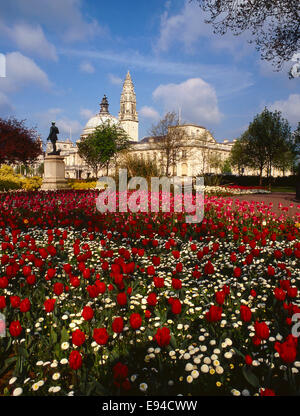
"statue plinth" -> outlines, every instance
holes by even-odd
[[[53,190],[66,189],[68,188],[68,184],[65,178],[65,168],[64,157],[59,155],[47,154],[44,160],[44,176],[42,185],[40,190]]]

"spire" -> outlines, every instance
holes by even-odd
[[[129,69],[124,81],[123,86],[120,102],[119,121],[122,128],[124,129],[131,139],[137,142],[138,140],[138,114],[136,110],[136,97],[132,80],[130,74]]]
[[[104,96],[100,104],[100,114],[109,114],[109,109],[108,111],[109,104],[106,96],[104,93]]]
[[[129,70],[128,71],[126,76],[126,80],[130,80],[132,82]]]
[[[134,121],[138,121],[138,117],[136,109],[136,97],[132,80],[130,74],[129,69],[126,76],[124,81],[123,86],[120,102],[120,106],[119,119],[121,121],[125,120]]]

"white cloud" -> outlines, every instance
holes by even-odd
[[[83,72],[90,73],[94,73],[95,71],[95,69],[93,65],[89,62],[82,62],[80,65],[80,70]]]
[[[49,89],[51,86],[51,84],[46,73],[31,59],[23,55],[19,52],[13,52],[6,55],[6,78],[0,78],[0,90],[7,92],[17,91],[19,89],[30,84],[37,85],[44,88]]]
[[[13,5],[6,4],[2,7],[1,14],[9,18],[12,14],[16,19],[30,21],[43,25],[59,34],[67,42],[75,42],[96,36],[104,32],[104,30],[95,19],[91,19],[84,16],[81,10],[83,4],[83,0],[25,0],[14,0]]]
[[[77,120],[73,120],[67,117],[62,117],[57,120],[56,124],[58,127],[61,133],[70,138],[70,134],[72,140],[77,139],[75,140],[79,139],[80,134],[82,133],[83,127]]]
[[[192,78],[179,84],[168,84],[157,87],[153,93],[153,97],[156,101],[160,101],[163,103],[165,111],[176,111],[181,110],[182,120],[199,124],[202,123],[216,123],[220,122],[222,115],[219,110],[218,106],[218,102],[215,90],[212,86],[200,78]]]
[[[146,118],[153,120],[158,120],[160,117],[159,113],[156,110],[151,107],[147,106],[143,106],[139,111],[140,116]]]
[[[81,108],[80,111],[80,116],[85,119],[87,119],[91,118],[94,114],[94,112],[92,110],[84,108]]]
[[[39,113],[34,114],[35,119],[37,120],[38,128],[45,131],[45,130],[50,129],[51,122],[54,121],[60,132],[58,138],[63,141],[66,137],[70,137],[70,131],[72,140],[78,139],[82,131],[83,127],[78,120],[71,119],[63,114],[64,110],[60,108],[51,108]]]
[[[112,74],[108,74],[109,80],[112,84],[117,85],[122,85],[123,80],[119,77]]]
[[[251,73],[246,71],[242,71],[231,65],[217,65],[197,63],[169,61],[156,56],[151,56],[141,55],[140,53],[131,51],[124,51],[120,53],[109,51],[85,50],[73,49],[69,49],[62,48],[60,53],[77,58],[91,59],[101,61],[105,60],[113,63],[133,66],[142,69],[151,73],[179,75],[186,77],[196,77],[200,76],[201,78],[214,83],[217,88],[218,96],[228,96],[232,97],[233,93],[239,92],[253,85],[253,77]]]
[[[212,25],[204,22],[210,16],[204,12],[199,6],[197,2],[192,2],[185,0],[183,8],[176,14],[170,16],[169,7],[161,16],[160,34],[154,49],[158,51],[167,51],[173,45],[183,44],[185,52],[199,52],[199,48],[203,47],[208,42],[214,49],[222,51],[226,50],[239,58],[249,52],[249,45],[247,42],[249,35],[245,32],[237,37],[229,32],[223,35],[214,34]]]
[[[283,62],[282,66],[278,72],[271,61],[261,60],[263,59],[257,59],[256,65],[258,69],[260,74],[265,77],[271,78],[279,80],[288,84],[289,83],[288,74],[288,73],[291,68],[293,63],[291,60],[284,62]]]
[[[189,50],[199,38],[199,37],[204,36],[211,32],[209,26],[204,24],[203,13],[197,4],[186,1],[183,8],[178,14],[170,16],[166,10],[161,17],[161,21],[160,36],[157,45],[157,49],[164,51],[168,50],[172,43],[182,42]]]
[[[49,42],[46,38],[44,33],[40,25],[32,25],[21,23],[16,24],[10,28],[2,23],[0,25],[0,32],[4,35],[10,38],[20,50],[27,53],[31,53],[38,56],[52,60],[57,60],[56,49],[54,45]]]
[[[297,124],[300,120],[300,94],[290,94],[287,100],[279,100],[274,102],[274,103],[269,106],[269,110],[273,111],[277,110],[282,112],[283,117],[287,119],[291,124]]]
[[[63,109],[59,108],[50,108],[48,110],[34,114],[34,116],[37,120],[40,126],[44,128],[47,127],[51,128],[50,127],[50,125],[52,121],[56,122],[57,120],[57,116],[58,118],[62,112],[63,114]]]

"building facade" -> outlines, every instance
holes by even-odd
[[[124,81],[120,101],[120,110],[117,118],[113,116],[109,113],[109,103],[105,94],[100,104],[100,112],[90,118],[84,128],[79,140],[83,140],[89,134],[93,133],[96,127],[107,121],[111,123],[116,124],[123,128],[130,138],[132,142],[132,146],[130,152],[134,157],[155,162],[163,173],[166,162],[162,148],[159,142],[162,139],[158,137],[145,137],[139,141],[139,125],[138,114],[136,108],[136,96],[133,83],[129,71],[128,72]],[[235,141],[224,140],[222,143],[217,142],[210,132],[205,127],[194,124],[186,124],[170,128],[181,129],[183,136],[182,145],[179,151],[179,156],[176,162],[172,165],[170,173],[179,176],[194,176],[201,175],[205,173],[220,173],[224,162],[229,158],[232,147]],[[93,171],[84,161],[79,155],[77,145],[68,139],[65,141],[59,141],[55,144],[65,158],[66,172],[66,178],[83,179],[93,177]],[[258,171],[247,168],[243,168],[242,174],[257,175]],[[273,176],[279,176],[283,174],[278,170],[273,170]],[[238,172],[231,168],[232,173],[238,173]],[[100,171],[100,176],[106,173]]]

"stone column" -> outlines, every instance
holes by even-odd
[[[55,190],[64,189],[68,188],[68,184],[65,178],[65,168],[64,157],[59,155],[46,155],[44,162],[44,174],[43,183],[40,190]]]

